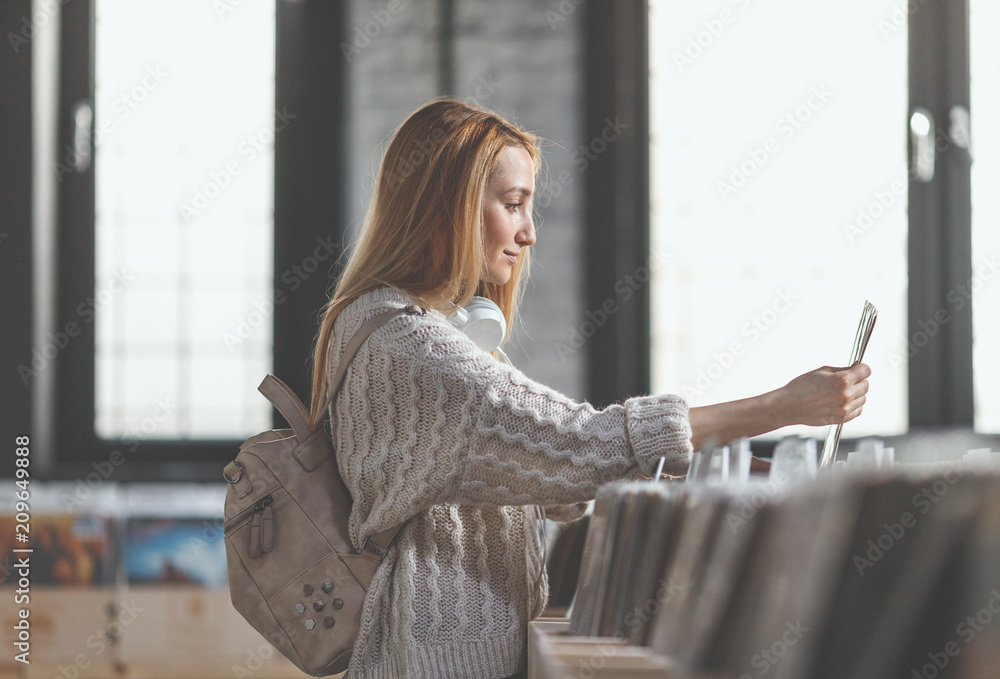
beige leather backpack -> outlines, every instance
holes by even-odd
[[[396,526],[367,538],[360,553],[354,550],[349,537],[348,522],[352,501],[340,475],[332,444],[321,419],[316,429],[309,429],[309,413],[293,392],[273,375],[267,375],[258,388],[288,421],[291,429],[265,431],[246,440],[234,461],[225,466],[224,475],[229,484],[226,498],[224,531],[230,591],[234,608],[281,653],[309,675],[321,677],[347,670],[358,633],[365,595],[379,563],[400,527]],[[379,314],[361,326],[344,352],[328,398],[332,401],[340,387],[354,353],[372,331],[401,313],[424,314],[418,306],[412,306]]]

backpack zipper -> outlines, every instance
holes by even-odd
[[[243,510],[228,521],[224,526],[224,532],[228,532],[243,524],[249,518],[251,525],[249,533],[249,557],[258,558],[262,552],[270,552],[273,548],[274,537],[273,504],[274,500],[272,495],[268,494],[252,506]]]

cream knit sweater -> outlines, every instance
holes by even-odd
[[[330,413],[340,472],[355,501],[350,518],[351,537],[357,549],[366,536],[406,521],[379,568],[369,590],[350,668],[351,679],[393,679],[401,677],[498,679],[524,669],[526,624],[543,610],[548,592],[532,505],[563,505],[591,500],[602,483],[653,474],[660,455],[666,455],[666,472],[684,474],[691,451],[687,403],[675,396],[640,396],[602,410],[574,401],[495,360],[433,310],[424,316],[401,315],[375,331],[357,352]],[[348,341],[364,321],[382,311],[409,305],[413,300],[394,288],[384,287],[362,295],[340,313],[334,325],[329,364],[331,376]]]

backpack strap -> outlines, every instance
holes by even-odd
[[[289,387],[274,375],[268,374],[257,388],[274,406],[289,424],[300,441],[305,441],[313,434],[313,430],[308,427],[309,413],[301,401]],[[326,412],[343,383],[350,362],[361,345],[373,331],[401,313],[421,315],[427,312],[414,304],[401,309],[395,309],[378,314],[364,323],[353,336],[346,347],[333,380],[333,385],[321,410]]]
[[[371,551],[380,559],[384,556],[389,546],[402,526],[401,524],[387,529],[368,537],[362,545],[361,552]]]
[[[306,441],[315,434],[315,430],[309,428],[309,412],[292,390],[283,382],[273,375],[268,374],[257,389],[269,400],[290,425],[299,441]],[[343,383],[348,366],[359,348],[372,332],[400,314],[424,315],[426,310],[414,304],[400,309],[395,309],[380,313],[367,321],[356,331],[346,347],[334,377],[332,386],[320,412],[327,411]],[[402,528],[401,524],[386,529],[365,539],[360,552],[372,551],[381,559],[397,533]],[[319,419],[316,430],[322,427],[323,418]],[[313,464],[305,468],[309,471],[319,465]]]
[[[290,425],[299,441],[306,441],[312,433],[308,426],[309,414],[302,402],[286,384],[272,374],[267,374],[258,389],[273,405]]]
[[[332,386],[323,407],[324,411],[328,409],[339,390],[346,375],[347,369],[356,352],[361,345],[373,331],[401,313],[416,314],[423,315],[424,311],[415,305],[410,305],[402,309],[395,309],[378,314],[367,321],[357,330],[345,349],[333,379]]]

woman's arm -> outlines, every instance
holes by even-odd
[[[439,504],[514,505],[565,505],[591,500],[603,483],[652,474],[662,455],[667,473],[683,474],[689,465],[691,442],[687,403],[677,395],[639,396],[600,409],[570,398],[493,359],[444,319],[430,312],[425,316],[400,315],[374,332],[355,355],[333,407],[333,435],[340,472],[353,497],[351,533],[356,540]],[[344,341],[334,333],[333,342]]]
[[[858,364],[850,368],[823,367],[797,377],[782,388],[755,397],[713,405],[690,408],[689,414],[694,451],[715,443],[721,444],[743,436],[756,436],[788,425],[801,424],[817,426],[847,422],[858,416],[866,399],[871,371],[866,364]]]

